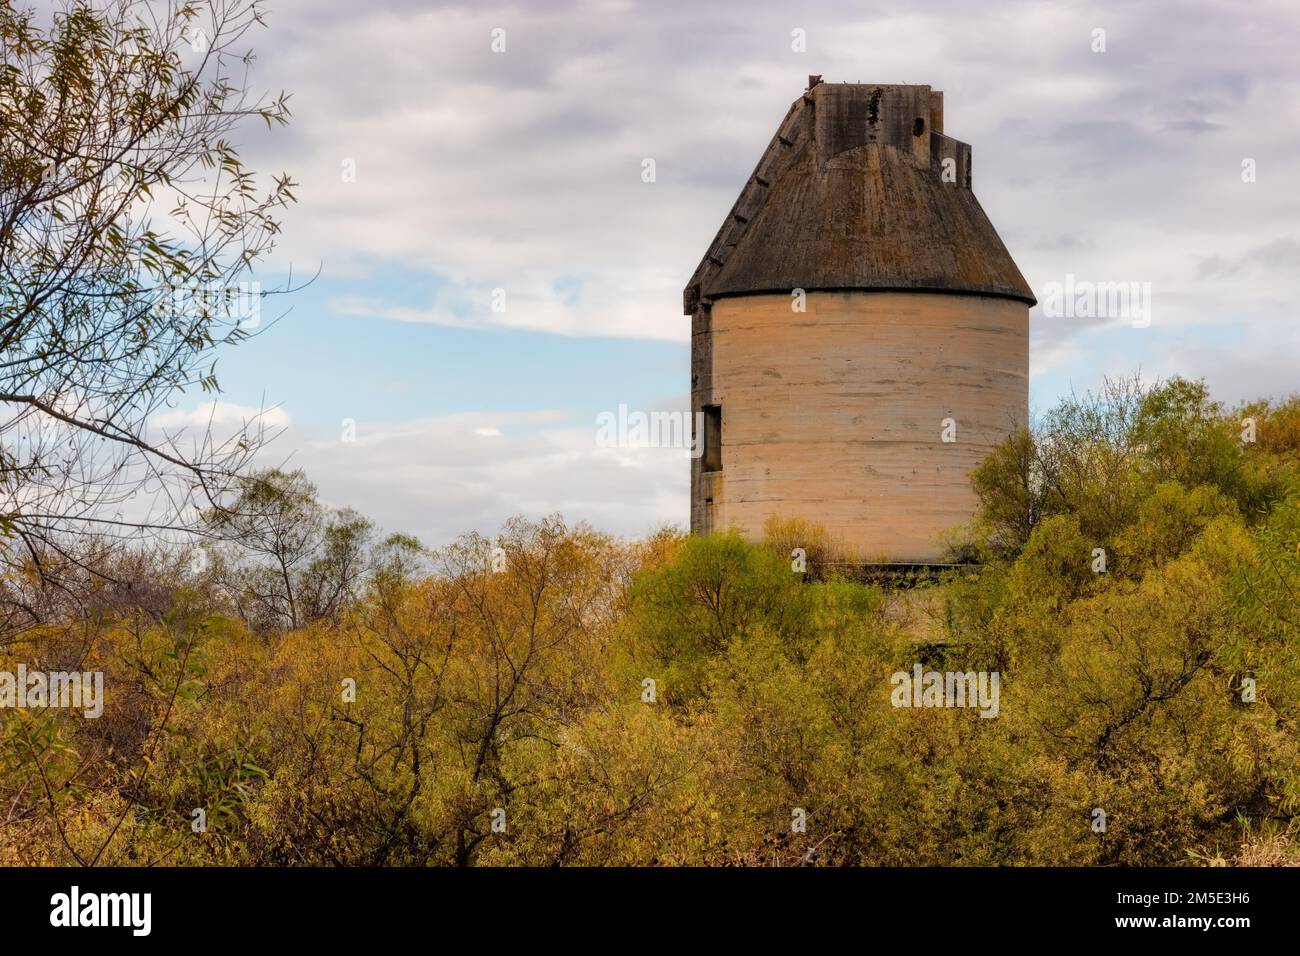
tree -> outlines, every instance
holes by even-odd
[[[230,136],[246,120],[283,125],[289,116],[285,97],[252,99],[244,90],[252,54],[242,47],[249,30],[262,22],[258,0],[205,0],[161,5],[135,0],[64,0],[47,27],[11,0],[0,0],[0,380],[0,532],[18,547],[4,549],[11,562],[24,553],[43,574],[53,557],[81,564],[71,540],[89,534],[137,535],[186,526],[195,505],[210,505],[227,489],[265,436],[256,418],[228,439],[152,428],[150,418],[187,388],[216,391],[216,350],[252,335],[268,291],[242,279],[272,248],[280,226],[275,215],[293,199],[291,180],[282,174],[263,187],[243,164]]]
[[[215,535],[238,546],[234,552],[223,556],[217,573],[234,596],[243,618],[252,625],[298,627],[303,621],[299,606],[299,585],[302,573],[322,543],[326,518],[315,487],[300,469],[289,473],[272,469],[254,473],[239,480],[237,493],[232,503],[218,505],[203,514],[208,529]]]
[[[692,537],[683,543],[669,564],[639,576],[632,589],[639,656],[644,667],[654,672],[664,699],[678,705],[703,692],[710,660],[724,652],[732,641],[764,628],[782,635],[794,645],[808,629],[809,608],[802,574],[792,570],[791,561],[766,548],[758,549],[746,543],[736,531],[706,537]]]
[[[203,513],[206,530],[229,546],[219,552],[216,575],[231,596],[244,621],[256,629],[296,628],[312,621],[336,618],[339,612],[356,598],[361,581],[376,567],[405,569],[420,550],[419,543],[408,536],[394,535],[373,548],[374,524],[351,509],[329,510],[318,501],[316,486],[299,470],[266,469],[238,478],[234,500],[221,502]]]
[[[972,483],[983,505],[982,523],[987,532],[990,545],[997,554],[1017,553],[1026,543],[1045,512],[1048,494],[1033,433],[1027,428],[1020,428],[989,454],[971,474]]]

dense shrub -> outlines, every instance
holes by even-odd
[[[1294,863],[1300,799],[1300,465],[1300,402],[1258,403],[1230,413],[1209,401],[1202,386],[1176,381],[1142,394],[1124,390],[1062,404],[1036,432],[1016,435],[974,477],[984,506],[967,543],[983,561],[912,590],[843,576],[817,528],[774,521],[766,543],[749,543],[733,532],[693,538],[666,531],[632,544],[554,519],[511,521],[495,540],[473,535],[417,560],[409,538],[378,548],[328,548],[328,527],[308,496],[294,502],[324,550],[292,565],[295,594],[314,594],[313,559],[353,596],[293,627],[287,589],[272,616],[240,614],[239,582],[263,580],[251,558],[195,576],[177,559],[151,561],[140,602],[113,588],[95,603],[58,600],[7,634],[0,671],[18,666],[104,671],[107,694],[101,719],[50,709],[0,710],[0,862],[153,864],[1041,864]],[[971,709],[894,707],[891,675],[918,665],[943,672],[998,671],[1001,683],[996,719]],[[42,594],[37,579],[9,579],[5,593],[34,607]],[[930,611],[925,628],[895,612],[900,603]],[[813,561],[804,572],[789,558],[805,536]],[[1257,441],[1239,440],[1243,417],[1255,418]]]

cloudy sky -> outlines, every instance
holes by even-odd
[[[681,290],[786,110],[815,72],[832,81],[928,84],[945,92],[945,132],[973,145],[974,191],[1040,299],[1048,283],[1076,280],[1151,282],[1151,324],[1032,314],[1031,407],[1042,411],[1064,392],[1094,388],[1106,374],[1203,376],[1225,401],[1299,389],[1300,294],[1300,7],[1292,0],[1215,3],[839,3],[559,2],[442,4],[412,0],[271,0],[251,85],[290,92],[294,118],[287,130],[249,131],[243,153],[254,169],[289,172],[301,185],[279,249],[257,276],[270,285],[287,269],[321,275],[275,324],[220,360],[224,415],[268,404],[286,428],[267,458],[304,467],[331,504],[347,504],[436,545],[468,529],[493,530],[507,515],[558,512],[628,536],[687,519],[688,473],[683,452],[597,448],[594,419],[603,410],[684,407],[689,383],[689,320],[681,314]],[[492,311],[492,289],[506,290],[505,311]],[[644,159],[655,159],[655,182],[642,182]],[[356,442],[343,441],[343,420],[355,422]],[[1255,182],[1243,182],[1244,160],[1254,160]],[[504,30],[505,51],[493,52],[494,31]]]

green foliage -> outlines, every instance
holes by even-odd
[[[1300,812],[1300,507],[1296,400],[1245,406],[1257,423],[1257,442],[1240,442],[1240,417],[1208,402],[1201,387],[1176,382],[1142,394],[1118,390],[1057,408],[1045,433],[1019,435],[977,474],[981,563],[920,585],[863,584],[835,574],[818,528],[775,521],[759,545],[731,533],[685,538],[668,530],[631,544],[556,519],[510,521],[495,539],[471,534],[429,556],[401,535],[370,547],[367,572],[333,616],[253,634],[202,581],[174,588],[167,613],[73,618],[32,631],[6,646],[0,668],[72,660],[105,671],[109,705],[98,723],[57,710],[0,711],[0,800],[12,810],[0,830],[0,862],[481,865],[1114,865],[1300,862],[1295,840]],[[359,538],[356,516],[320,508],[305,477],[271,473],[232,512],[280,522],[264,554],[291,553],[306,594],[332,580]],[[997,717],[960,707],[894,707],[894,675],[917,666],[947,672],[999,672]],[[820,573],[801,573],[789,557],[805,536]],[[207,810],[207,832],[191,831],[193,809]]]
[[[633,587],[635,641],[647,662],[664,674],[664,692],[669,700],[679,704],[699,696],[705,689],[709,661],[738,639],[764,629],[781,636],[792,647],[798,647],[808,625],[809,599],[800,577],[791,571],[790,562],[767,550],[749,545],[735,532],[696,538],[685,540],[671,563],[641,576]]]

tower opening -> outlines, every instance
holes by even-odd
[[[706,472],[722,472],[722,409],[720,405],[707,405],[702,408],[704,429],[703,440],[702,469]]]

